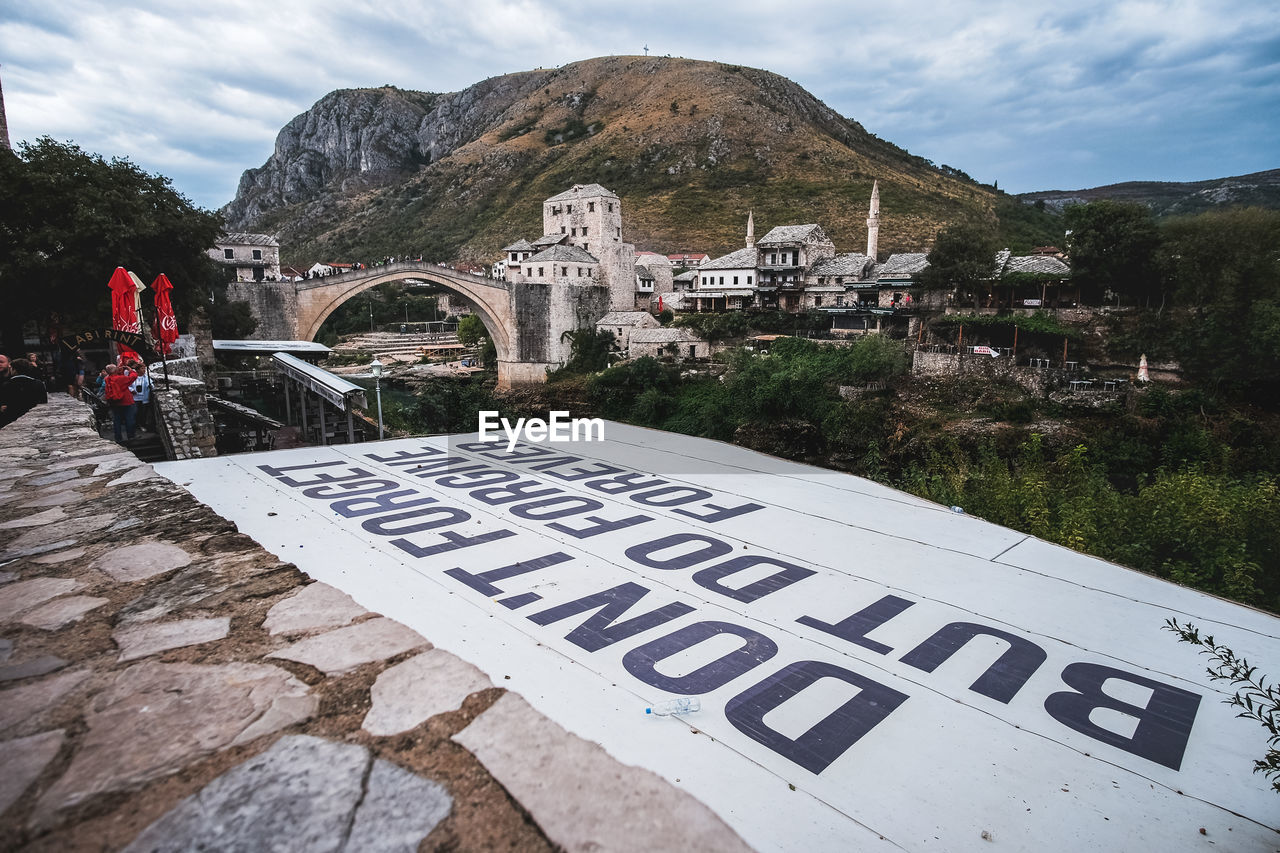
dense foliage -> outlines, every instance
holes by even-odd
[[[316,338],[331,346],[342,336],[367,332],[374,328],[398,328],[401,323],[418,323],[444,319],[445,315],[437,309],[437,296],[424,291],[421,287],[398,282],[390,282],[369,289],[339,306],[325,321]]]
[[[931,289],[952,288],[972,292],[977,306],[978,285],[991,279],[994,273],[996,253],[999,247],[989,226],[975,222],[959,222],[944,229],[939,233],[928,256],[929,265],[916,279],[922,287]]]
[[[183,328],[189,311],[207,300],[220,283],[216,267],[206,255],[222,228],[219,215],[197,208],[173,188],[168,178],[147,173],[126,159],[107,160],[73,145],[44,137],[34,143],[21,143],[16,153],[0,149],[0,279],[6,299],[0,329],[6,348],[21,348],[24,323],[35,323],[41,332],[60,324],[66,332],[109,326],[111,318],[109,280],[117,265],[136,272],[147,285],[164,271],[174,285],[171,298]],[[144,296],[144,311],[150,311],[150,300]]]
[[[1162,238],[1151,211],[1145,205],[1104,200],[1068,207],[1064,213],[1064,223],[1067,230],[1067,246],[1072,262],[1073,279],[1081,284],[1089,302],[1095,302],[1109,293],[1126,296],[1129,302],[1147,306],[1161,304],[1164,293],[1156,257]]]

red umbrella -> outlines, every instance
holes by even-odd
[[[112,294],[112,328],[122,331],[139,332],[141,329],[136,308],[136,286],[124,267],[117,267],[112,275],[109,284]],[[120,344],[121,357],[137,359],[137,353],[125,346]]]
[[[161,352],[166,355],[171,352],[171,346],[178,338],[176,319],[168,292],[174,288],[166,275],[162,273],[157,276],[152,285],[157,324],[156,336],[160,343]]]

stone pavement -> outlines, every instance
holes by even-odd
[[[0,849],[42,851],[171,851],[201,849],[249,851],[571,850],[747,850],[737,835],[701,803],[649,771],[620,764],[596,745],[566,732],[472,666],[399,623],[365,610],[344,593],[306,578],[118,446],[97,437],[89,408],[59,394],[0,432],[0,824]]]

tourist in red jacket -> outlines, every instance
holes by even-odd
[[[136,375],[131,371],[122,369],[116,365],[108,365],[105,392],[105,398],[111,408],[113,420],[114,438],[119,443],[123,443],[125,434],[130,441],[135,437],[136,423],[136,407],[131,387]]]

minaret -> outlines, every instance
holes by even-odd
[[[746,248],[754,248],[754,233],[753,212],[749,211],[749,216],[747,225],[746,240]]]
[[[867,225],[867,247],[866,254],[873,262],[877,259],[880,201],[877,181],[873,181],[873,189],[870,202],[869,215],[866,221]]]
[[[5,113],[2,87],[0,87],[0,146],[7,150],[11,150],[11,146],[8,131]]]

